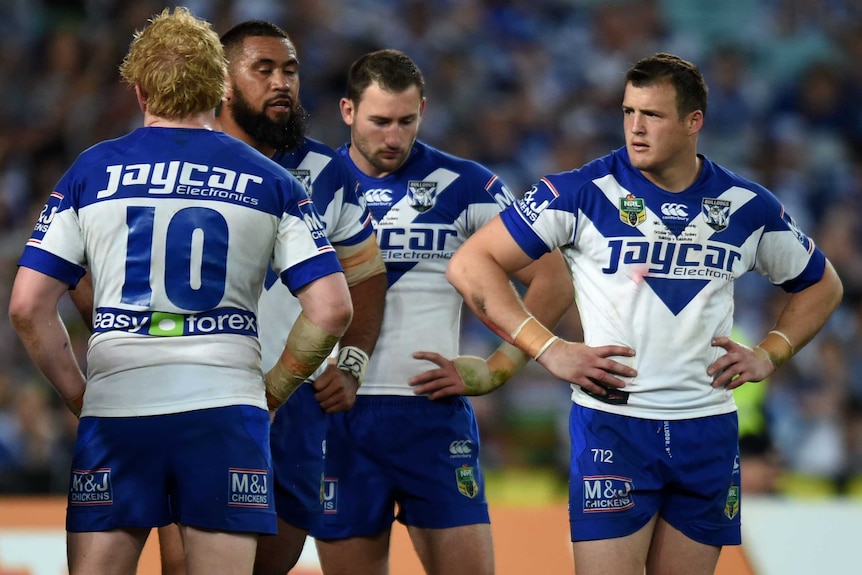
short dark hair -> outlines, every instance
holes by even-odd
[[[251,37],[272,37],[284,39],[292,43],[291,39],[286,32],[276,25],[270,22],[262,20],[248,20],[235,25],[221,36],[221,42],[224,48],[226,58],[229,62],[233,62],[238,51],[242,49],[242,46],[245,39]]]
[[[425,82],[422,73],[418,67],[407,55],[400,51],[392,49],[385,49],[368,53],[362,56],[353,63],[348,71],[347,82],[347,98],[355,102],[359,102],[365,91],[373,82],[377,82],[384,90],[395,92],[402,92],[415,85],[418,89],[420,97],[424,97]]]
[[[659,83],[668,82],[677,90],[677,114],[682,117],[696,110],[701,110],[706,116],[708,95],[708,89],[703,77],[696,65],[677,56],[666,53],[660,53],[642,59],[629,69],[625,76],[626,84],[630,83],[636,87],[650,86]]]

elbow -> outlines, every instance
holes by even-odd
[[[446,269],[445,275],[446,279],[459,293],[463,294],[462,288],[463,276],[462,269],[463,265],[459,253],[460,250],[456,250]]]
[[[333,311],[333,315],[332,320],[335,331],[333,332],[341,336],[346,332],[353,318],[353,308],[350,297],[348,295],[347,299],[342,301]]]
[[[829,300],[830,308],[830,313],[836,309],[840,304],[843,298],[844,292],[844,287],[839,275],[830,262],[827,265],[826,273],[824,275],[824,279],[828,281],[829,290],[831,297]]]
[[[18,298],[14,296],[10,299],[8,311],[8,317],[12,326],[16,332],[20,334],[29,330],[34,323],[34,311],[32,306],[28,305],[26,301],[21,298]]]
[[[352,320],[354,311],[350,292],[345,281],[338,284],[338,289],[332,293],[330,300],[326,306],[321,309],[326,313],[325,325],[330,333],[339,337],[343,336]]]
[[[833,295],[832,310],[837,309],[841,302],[843,298],[844,292],[843,284],[840,279],[836,276],[835,285],[833,289]]]
[[[353,314],[350,292],[343,273],[335,273],[323,277],[310,284],[297,293],[302,309],[303,314],[312,322],[327,333],[339,337],[343,335],[352,320]]]

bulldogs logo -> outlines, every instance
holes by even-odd
[[[437,191],[437,182],[413,181],[408,181],[407,194],[411,207],[422,213],[426,212],[433,207],[436,201]]]

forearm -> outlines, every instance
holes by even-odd
[[[353,311],[346,282],[343,274],[339,273],[319,278],[301,290],[297,295],[301,305],[302,311],[289,332],[284,350],[275,365],[266,375],[265,380],[268,404],[271,409],[275,409],[287,400],[296,389],[328,356],[350,324]]]
[[[574,287],[568,267],[565,263],[559,249],[546,254],[519,272],[518,279],[528,286],[522,302],[529,311],[540,323],[549,328],[553,328],[574,303]],[[529,274],[524,278],[524,271]]]
[[[376,274],[350,287],[351,300],[354,304],[354,314],[351,322],[340,341],[341,347],[338,358],[337,366],[351,375],[361,384],[371,355],[375,347],[383,321],[385,296],[388,284],[386,274]]]
[[[766,351],[776,368],[783,364],[809,342],[822,328],[841,300],[843,293],[843,287],[833,267],[828,262],[822,279],[806,289],[792,295],[778,317],[775,326],[757,346]]]
[[[59,315],[55,312],[42,316],[25,317],[17,316],[12,318],[12,322],[28,354],[36,366],[66,403],[73,402],[77,406],[73,411],[80,413],[80,399],[85,390],[86,380],[80,368],[65,326]]]
[[[382,325],[386,292],[388,284],[384,266],[379,272],[352,284],[348,275],[348,282],[351,301],[353,305],[353,317],[342,338],[341,344],[359,347],[369,354],[373,352]]]
[[[275,409],[284,403],[290,396],[317,368],[329,355],[339,340],[339,336],[330,333],[310,320],[303,311],[294,323],[288,335],[283,352],[273,368],[266,374],[265,383],[268,408]]]
[[[61,281],[25,267],[20,267],[16,276],[9,303],[9,318],[21,341],[36,366],[77,415],[80,411],[80,400],[85,388],[85,378],[80,369],[65,326],[57,311],[57,303],[69,286]]]
[[[447,278],[459,292],[470,309],[486,326],[503,339],[512,343],[511,334],[529,315],[527,311],[504,270],[489,256],[479,253],[471,254],[467,257],[460,257],[457,251],[447,270]]]

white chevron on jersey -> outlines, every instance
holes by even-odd
[[[348,145],[342,146],[338,152],[362,184],[372,215],[389,281],[383,325],[360,394],[414,396],[413,390],[407,383],[410,378],[432,367],[428,362],[412,359],[414,351],[433,351],[450,358],[458,355],[460,332],[461,296],[444,278],[451,255],[465,240],[500,211],[499,198],[511,198],[511,194],[493,173],[476,163],[451,156],[417,141],[408,160],[394,173],[382,178],[372,178],[362,173],[350,159]],[[410,185],[420,188],[431,196],[421,206],[410,198]]]
[[[513,206],[502,213],[503,222],[524,251],[535,258],[558,246],[571,269],[586,343],[591,346],[626,345],[636,349],[635,358],[616,358],[639,369],[637,378],[627,382],[628,402],[621,405],[606,404],[573,387],[572,401],[592,408],[650,419],[682,419],[730,412],[735,409],[731,391],[713,388],[705,369],[725,351],[710,345],[713,336],[730,336],[733,318],[733,289],[738,277],[754,269],[790,293],[803,289],[821,278],[826,258],[796,227],[772,193],[704,159],[701,174],[687,191],[672,194],[655,186],[631,166],[624,147],[577,170],[546,176]]]

